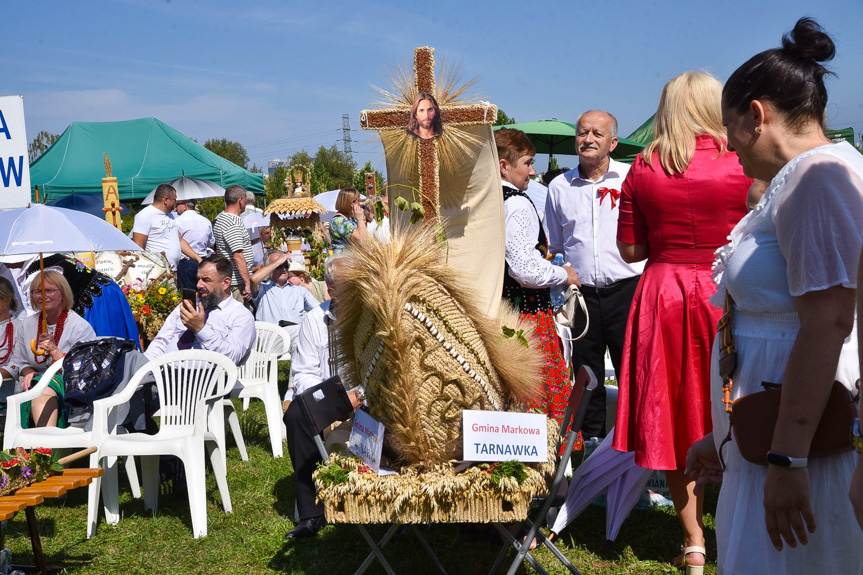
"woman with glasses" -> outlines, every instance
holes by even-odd
[[[54,270],[44,270],[44,293],[41,286],[41,274],[36,274],[30,285],[30,301],[39,312],[23,320],[21,327],[21,335],[16,340],[11,369],[7,369],[13,377],[20,377],[22,390],[28,390],[53,362],[62,360],[68,350],[76,343],[95,339],[96,335],[92,327],[79,315],[71,310],[74,300],[71,288],[61,272]],[[42,396],[22,406],[22,423],[27,427],[32,410],[32,420],[37,427],[53,426],[66,427],[63,381],[58,375],[51,382]],[[47,331],[42,331],[43,312],[47,322]]]

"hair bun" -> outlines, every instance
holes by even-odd
[[[791,33],[784,35],[782,40],[783,50],[789,54],[798,58],[807,59],[817,62],[823,62],[831,60],[835,55],[835,46],[832,40],[815,20],[811,18],[800,18]]]

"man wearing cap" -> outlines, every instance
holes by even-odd
[[[196,204],[194,200],[176,200],[176,215],[174,220],[182,238],[186,241],[194,252],[201,258],[207,257],[209,248],[213,246],[215,242],[212,225],[208,219],[196,212]],[[197,273],[198,263],[191,258],[181,259],[177,267],[177,279],[178,287],[183,288],[195,289],[197,282]]]
[[[290,263],[288,254],[272,249],[267,256],[267,263],[254,273],[251,278],[256,308],[256,320],[276,324],[285,328],[291,336],[290,350],[293,358],[303,314],[317,307],[319,303],[307,289],[288,283],[288,268]]]

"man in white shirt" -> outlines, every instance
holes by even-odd
[[[208,219],[195,211],[196,204],[194,200],[178,200],[176,204],[176,215],[174,220],[180,234],[200,258],[208,256],[208,249],[214,245],[214,239],[212,225]],[[177,279],[178,287],[194,289],[197,282],[197,262],[189,258],[180,260],[177,269]]]
[[[153,204],[144,208],[135,216],[132,232],[132,240],[146,251],[158,254],[164,253],[172,270],[176,271],[179,262],[183,253],[198,263],[201,259],[180,234],[175,222],[169,215],[172,211],[176,203],[176,190],[168,184],[160,184],[155,191]]]
[[[287,539],[314,537],[326,524],[322,502],[316,503],[316,489],[311,476],[320,457],[313,439],[309,434],[299,403],[292,401],[285,414],[284,420],[287,428],[288,444],[296,485],[296,500],[300,521],[287,535]],[[296,353],[292,358],[291,373],[296,393],[300,393],[337,374],[335,346],[335,334],[331,333],[337,299],[333,297],[309,312],[301,325]],[[341,266],[346,256],[332,256],[326,261],[325,278],[331,296],[337,284]],[[346,406],[357,407],[364,401],[361,390],[353,390],[338,399]]]
[[[620,361],[630,305],[644,264],[628,264],[623,261],[616,246],[616,239],[620,190],[629,169],[629,165],[610,159],[610,153],[617,147],[617,121],[610,113],[595,110],[586,112],[579,117],[576,129],[576,147],[579,158],[579,166],[553,179],[549,186],[545,212],[549,236],[549,253],[564,253],[564,259],[571,264],[579,276],[590,319],[588,332],[583,339],[573,343],[573,366],[587,365],[599,376],[605,373],[604,358],[607,349],[619,379]],[[606,433],[605,416],[605,390],[601,385],[592,396],[582,428],[584,437],[604,437]],[[584,324],[573,327],[574,333],[580,333]],[[585,321],[580,315],[578,321]]]
[[[290,354],[292,358],[296,351],[297,339],[304,314],[318,307],[319,303],[305,287],[293,285],[288,280],[288,271],[290,260],[288,254],[272,249],[267,256],[267,263],[252,275],[251,279],[255,296],[256,312],[255,316],[258,321],[268,322],[282,326],[291,336]]]
[[[143,354],[149,359],[154,359],[166,353],[184,349],[203,349],[218,352],[228,357],[237,365],[242,365],[246,360],[255,342],[256,335],[253,316],[243,305],[231,297],[229,290],[232,272],[231,263],[222,256],[214,254],[203,259],[199,266],[197,288],[199,300],[195,306],[185,299],[169,314],[163,326]]]

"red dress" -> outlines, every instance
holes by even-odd
[[[666,175],[655,153],[652,167],[639,155],[623,183],[617,239],[628,244],[647,244],[649,249],[646,267],[637,287],[630,311],[623,348],[614,449],[635,452],[635,464],[650,469],[683,469],[688,448],[712,429],[710,409],[710,354],[720,312],[707,301],[716,290],[711,277],[715,249],[727,243],[727,235],[745,214],[746,198],[751,180],[744,176],[736,154],[728,151],[717,158],[720,149],[709,135],[698,135],[692,160],[684,174]]]

